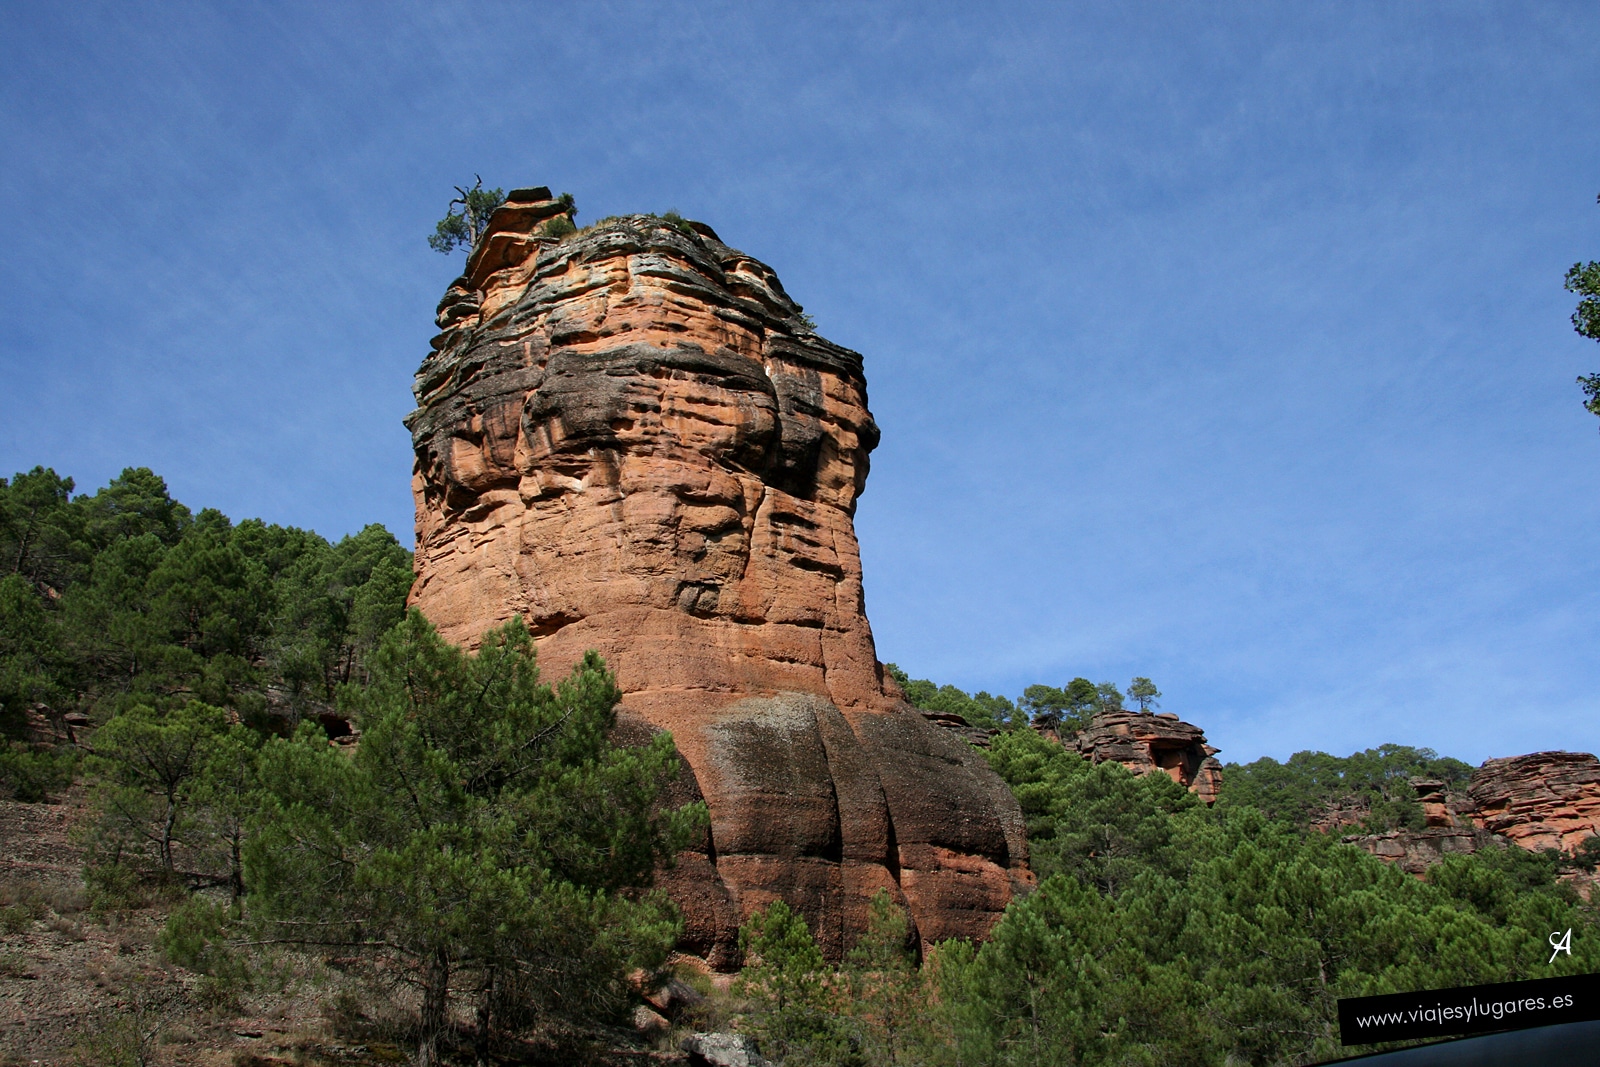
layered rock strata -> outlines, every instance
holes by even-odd
[[[1203,732],[1199,727],[1183,722],[1175,714],[1129,711],[1114,711],[1096,714],[1086,729],[1079,731],[1069,745],[1092,762],[1115,761],[1137,774],[1160,772],[1194,792],[1207,804],[1214,803],[1220,791],[1222,776],[1221,764],[1213,757],[1218,750],[1207,743]]]
[[[826,951],[837,957],[864,929],[867,900],[881,888],[907,906],[922,940],[983,936],[1013,895],[1029,883],[1022,818],[1006,787],[969,746],[926,722],[883,674],[864,611],[860,561],[852,518],[879,434],[868,408],[861,356],[819,337],[768,267],[723,243],[708,227],[641,215],[610,219],[566,237],[551,222],[569,209],[540,189],[513,191],[438,308],[439,334],[415,381],[418,408],[407,420],[416,450],[417,578],[410,598],[451,640],[471,646],[487,628],[520,615],[534,633],[546,677],[561,676],[589,649],[599,650],[618,677],[624,730],[670,730],[686,764],[679,797],[704,797],[711,815],[708,834],[665,878],[688,923],[684,947],[721,968],[736,966],[736,927],[755,909],[780,896],[803,911]]]
[[[1529,850],[1555,849],[1572,852],[1591,836],[1600,835],[1600,760],[1593,754],[1558,751],[1488,760],[1473,773],[1467,788],[1473,804],[1472,818],[1476,824]]]
[[[1542,752],[1487,761],[1470,776],[1464,793],[1449,790],[1444,782],[1416,777],[1409,781],[1424,812],[1424,830],[1393,830],[1382,834],[1348,835],[1343,839],[1418,875],[1450,853],[1472,853],[1492,843],[1513,844],[1532,851],[1577,851],[1589,837],[1600,835],[1600,759],[1588,753]]]
[[[1446,781],[1413,776],[1409,782],[1423,811],[1425,827],[1429,829],[1471,829],[1476,825],[1473,816],[1477,808],[1471,796],[1450,790]]]

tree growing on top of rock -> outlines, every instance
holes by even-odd
[[[483,189],[481,176],[475,175],[475,184],[470,188],[454,187],[458,195],[449,202],[446,216],[436,224],[436,231],[428,240],[430,247],[441,253],[448,254],[458,247],[466,248],[470,253],[482,235],[494,210],[506,201],[502,188]]]
[[[1590,261],[1586,263],[1576,263],[1569,269],[1564,282],[1564,289],[1581,297],[1571,318],[1575,331],[1583,336],[1600,341],[1600,262]],[[1600,373],[1577,377],[1577,383],[1581,386],[1586,397],[1585,407],[1592,413],[1600,417]]]
[[[1138,704],[1141,712],[1148,711],[1152,708],[1159,707],[1159,699],[1162,694],[1149,677],[1138,676],[1133,678],[1126,692],[1128,698]]]
[[[1063,688],[1044,685],[1031,685],[1025,690],[1019,705],[1027,711],[1036,725],[1065,732],[1072,732],[1085,728],[1096,713],[1121,708],[1121,697],[1114,684],[1108,683],[1097,685],[1082,677],[1076,677]]]

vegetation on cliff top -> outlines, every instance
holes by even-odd
[[[1265,757],[1248,764],[1226,764],[1224,770],[1221,803],[1236,807],[1253,807],[1270,817],[1304,828],[1321,825],[1333,828],[1342,823],[1356,824],[1373,833],[1396,829],[1422,830],[1425,825],[1423,810],[1410,783],[1413,776],[1441,781],[1448,787],[1464,787],[1473,768],[1461,760],[1440,756],[1431,749],[1396,745],[1385,745],[1341,757],[1315,751],[1296,752],[1284,763]]]
[[[1564,289],[1581,297],[1570,319],[1575,331],[1583,336],[1600,341],[1600,261],[1577,262],[1569,269],[1564,280]],[[1592,413],[1600,417],[1600,373],[1577,377],[1577,381],[1586,396],[1585,406]]]
[[[1113,682],[1093,683],[1081,676],[1060,687],[1039,684],[1029,685],[1016,701],[982,691],[971,695],[950,684],[940,686],[926,679],[913,679],[896,664],[890,663],[883,666],[913,706],[938,713],[959,715],[973,726],[989,729],[1013,729],[1030,723],[1060,731],[1074,731],[1086,727],[1095,714],[1124,709],[1124,695],[1145,710],[1158,706],[1159,690],[1148,677],[1135,677],[1124,694]]]
[[[475,176],[475,184],[471,187],[454,186],[458,195],[449,201],[446,215],[436,223],[435,232],[428,239],[429,246],[440,253],[448,254],[458,248],[465,248],[470,254],[486,229],[490,216],[506,199],[504,190],[498,187],[484,190],[480,176]]]
[[[469,188],[454,186],[458,195],[449,201],[446,215],[436,223],[435,231],[428,239],[429,246],[440,253],[448,254],[458,248],[465,248],[469,255],[474,251],[487,228],[490,217],[508,198],[502,188],[483,189],[481,177],[475,175],[475,184]],[[571,193],[563,192],[556,199],[565,210],[563,214],[547,219],[536,231],[543,236],[557,239],[577,232],[575,199]]]

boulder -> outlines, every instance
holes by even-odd
[[[770,1067],[770,1062],[760,1055],[754,1040],[744,1035],[729,1033],[695,1033],[683,1039],[680,1048],[690,1056],[690,1063],[698,1067]]]
[[[675,800],[705,799],[709,831],[663,879],[687,921],[683,948],[723,971],[737,966],[737,926],[754,910],[779,897],[803,912],[827,954],[840,957],[865,928],[868,899],[881,888],[906,907],[922,940],[983,936],[1013,896],[1030,884],[1020,809],[978,752],[907,705],[877,659],[865,611],[853,515],[879,434],[868,407],[861,355],[820,338],[768,266],[720,242],[712,230],[643,215],[609,219],[576,234],[552,237],[543,223],[568,209],[529,190],[498,212],[438,310],[439,333],[417,375],[412,415],[417,577],[409,599],[451,640],[471,647],[488,628],[520,615],[534,633],[545,678],[560,678],[590,648],[603,655],[623,691],[619,735],[670,731],[685,762]]]
[[[671,1024],[667,1018],[651,1007],[644,1005],[637,1005],[632,1016],[632,1022],[635,1032],[647,1039],[654,1040],[670,1032]]]

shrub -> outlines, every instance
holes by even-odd
[[[45,801],[52,794],[58,794],[70,787],[75,777],[79,762],[77,753],[71,750],[55,751],[34,748],[22,742],[13,742],[0,751],[0,794],[6,794],[19,801],[33,803]]]
[[[87,895],[88,910],[95,914],[139,908],[150,902],[150,894],[139,873],[122,863],[113,861],[86,867],[83,874]]]
[[[199,986],[200,999],[210,1008],[231,1008],[236,1006],[240,995],[251,988],[251,969],[248,959],[228,942],[232,924],[238,917],[226,906],[197,896],[172,911],[157,939],[157,945],[164,957],[174,964],[205,976]]]
[[[659,218],[686,236],[695,236],[695,232],[688,220],[675,210],[670,210],[662,214]]]
[[[577,232],[578,228],[567,215],[559,215],[545,222],[540,229],[541,235],[558,239]]]

